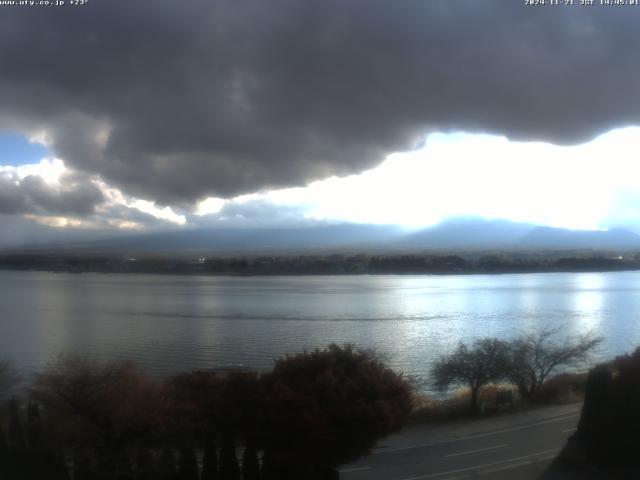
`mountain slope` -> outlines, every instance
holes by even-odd
[[[274,252],[326,250],[358,249],[365,252],[384,250],[396,251],[515,250],[519,249],[536,250],[619,250],[640,249],[640,236],[630,231],[622,229],[581,231],[539,226],[502,220],[488,220],[473,218],[460,218],[446,221],[432,227],[417,231],[407,231],[396,226],[349,224],[317,224],[298,227],[276,228],[224,228],[193,230],[182,230],[144,234],[94,241],[32,247],[32,250],[116,253],[130,252],[151,253],[174,253],[205,252],[209,253]]]
[[[459,218],[445,221],[433,227],[419,231],[408,236],[402,242],[406,247],[433,249],[490,249],[513,248],[524,238],[536,229],[535,225],[498,220],[488,220],[473,218]]]
[[[594,231],[590,230],[584,231],[552,228],[548,227],[538,227],[528,234],[517,243],[517,247],[526,248],[551,249],[585,249],[604,250],[611,249],[615,250],[620,249],[627,249],[640,248],[640,236],[630,231],[623,229],[614,229],[606,231]]]

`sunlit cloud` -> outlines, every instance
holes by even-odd
[[[42,225],[55,228],[94,228],[92,222],[70,217],[49,216],[26,214],[25,218],[32,220]]]
[[[183,215],[176,214],[171,207],[165,206],[167,207],[159,208],[155,203],[145,200],[137,199],[130,202],[129,206],[138,210],[141,212],[146,213],[156,218],[168,221],[180,225],[184,225],[186,222],[186,217]]]
[[[587,143],[575,146],[559,146],[538,142],[514,142],[499,136],[465,133],[435,133],[428,136],[421,150],[391,154],[380,166],[360,174],[317,181],[303,187],[257,192],[228,199],[209,197],[197,202],[190,211],[132,196],[95,175],[82,177],[99,191],[102,201],[95,206],[95,214],[90,216],[47,214],[41,204],[38,212],[27,212],[33,221],[56,228],[109,228],[121,230],[144,230],[152,227],[194,227],[222,225],[271,225],[321,221],[400,225],[410,228],[427,227],[453,217],[471,216],[577,229],[624,227],[640,231],[640,178],[634,153],[640,150],[640,128],[632,127],[610,131]],[[0,166],[0,176],[17,184],[33,178],[41,179],[52,192],[64,192],[67,182],[77,174],[59,158],[46,158],[35,164]]]
[[[185,215],[178,214],[169,206],[157,206],[154,202],[130,196],[111,186],[99,177],[86,175],[68,168],[60,158],[44,158],[38,163],[17,165],[0,165],[0,210],[4,213],[23,214],[26,219],[48,227],[63,229],[95,229],[144,230],[151,222],[145,222],[143,218],[135,220],[131,218],[136,216],[135,212],[146,215],[148,219],[160,220],[172,225],[185,225],[187,221]]]
[[[57,158],[43,158],[39,163],[33,164],[26,164],[17,166],[7,165],[0,165],[0,174],[12,175],[20,181],[29,176],[35,176],[40,178],[50,185],[59,185],[61,176],[67,171],[63,161]]]
[[[450,217],[476,216],[576,229],[596,229],[611,225],[611,220],[617,217],[628,221],[640,210],[640,195],[632,199],[627,192],[640,190],[640,178],[637,173],[635,153],[640,149],[640,129],[635,127],[611,131],[588,143],[571,147],[557,146],[545,143],[513,142],[503,137],[465,133],[433,134],[428,137],[424,147],[418,151],[390,155],[380,166],[361,174],[315,182],[304,188],[294,188],[267,192],[262,198],[276,205],[286,206],[297,205],[309,219],[400,225],[414,227],[430,226]]]
[[[201,216],[215,214],[221,211],[221,210],[225,204],[225,200],[223,199],[213,197],[209,197],[199,202],[195,210],[195,215]]]

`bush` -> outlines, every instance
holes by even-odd
[[[379,358],[370,352],[358,350],[348,345],[343,347],[332,345],[326,349],[286,357],[277,361],[272,372],[264,377],[267,419],[265,427],[266,436],[263,440],[271,462],[288,463],[288,470],[305,467],[310,470],[302,473],[298,470],[293,478],[310,478],[322,468],[336,466],[353,460],[369,452],[378,439],[401,427],[409,417],[412,410],[412,389],[404,377],[388,368]]]
[[[33,391],[34,397],[45,407],[48,414],[54,421],[65,441],[82,447],[99,449],[110,454],[115,454],[147,438],[159,426],[161,414],[157,387],[146,379],[134,365],[128,362],[118,362],[100,363],[82,356],[70,355],[60,357],[48,366],[46,370],[37,376]]]
[[[441,422],[455,420],[467,417],[474,412],[469,411],[469,406],[471,395],[471,390],[467,388],[462,388],[455,391],[453,395],[445,399],[435,399],[428,395],[421,394],[416,396],[414,403],[415,407],[412,413],[410,423]],[[480,389],[478,396],[479,411],[488,414],[497,412],[499,408],[496,402],[497,392],[507,390],[512,390],[514,406],[518,404],[520,400],[516,391],[514,391],[511,385],[503,384],[489,384]]]
[[[540,387],[532,398],[535,403],[547,404],[554,403],[572,403],[581,400],[584,395],[587,377],[587,373],[566,373],[556,375],[550,378]]]
[[[160,383],[149,381],[132,363],[117,361],[103,363],[84,356],[70,355],[60,356],[38,375],[32,389],[33,399],[44,407],[42,416],[38,406],[31,404],[25,417],[14,401],[10,421],[0,425],[0,478],[32,480],[24,472],[33,470],[28,465],[46,465],[51,480],[67,479],[64,453],[75,460],[74,477],[81,479],[150,478],[198,478],[195,449],[202,449],[202,478],[238,479],[242,475],[236,456],[236,446],[244,445],[243,475],[247,478],[307,479],[336,478],[334,467],[368,453],[378,439],[401,427],[412,411],[413,391],[407,379],[387,367],[378,355],[349,346],[332,345],[325,349],[288,356],[276,362],[272,372],[261,376],[254,372],[242,371],[181,374]],[[18,477],[5,470],[7,457],[21,457]],[[258,460],[258,450],[264,451],[262,473]],[[37,453],[39,461],[28,462],[26,456]]]
[[[640,347],[632,354],[616,358],[612,363],[597,366],[590,371],[587,379],[584,406],[576,435],[576,439],[582,442],[586,450],[588,460],[593,463],[622,467],[640,467],[637,442],[640,429],[640,368]]]

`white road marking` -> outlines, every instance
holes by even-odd
[[[503,471],[530,465],[534,465],[539,462],[543,462],[555,458],[556,454],[555,453],[550,455],[545,455],[537,457],[517,463],[511,464],[501,467],[485,470],[479,471],[477,475],[484,475],[497,473]]]
[[[460,437],[453,439],[436,441],[427,443],[378,451],[374,451],[371,455],[376,455],[392,453],[407,450],[425,448],[445,444],[452,443],[491,436],[525,429],[537,426],[567,420],[579,416],[579,413],[574,413],[532,423],[484,433],[476,434]]]
[[[562,433],[567,433],[576,431],[577,429],[575,426],[574,428],[570,428],[568,429],[562,430]]]
[[[511,464],[505,466],[484,470],[479,471],[477,475],[486,475],[493,474],[504,471],[525,466],[531,465],[531,460],[528,460],[517,463]]]
[[[373,468],[370,466],[365,466],[361,467],[356,467],[344,469],[339,469],[339,472],[342,473],[354,472],[359,471],[363,471],[370,470]]]
[[[403,480],[422,480],[437,477],[476,470],[499,465],[510,464],[526,459],[531,459],[535,457],[552,453],[556,453],[560,451],[559,447],[558,449],[551,449],[538,452],[531,454],[499,461],[463,468],[459,469],[413,477],[402,479]]]
[[[538,461],[542,461],[551,460],[555,458],[556,456],[556,454],[552,454],[548,455],[537,457],[533,460]]]
[[[503,444],[499,445],[473,450],[460,452],[446,455],[444,455],[444,458],[454,457],[459,456],[472,454],[496,449],[501,448],[508,446],[507,444]]]

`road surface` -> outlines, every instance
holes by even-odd
[[[538,478],[565,444],[567,439],[575,430],[579,418],[581,403],[505,415],[481,420],[462,422],[437,426],[427,425],[412,427],[383,440],[371,455],[340,469],[340,480],[460,480],[468,478],[525,480]]]

